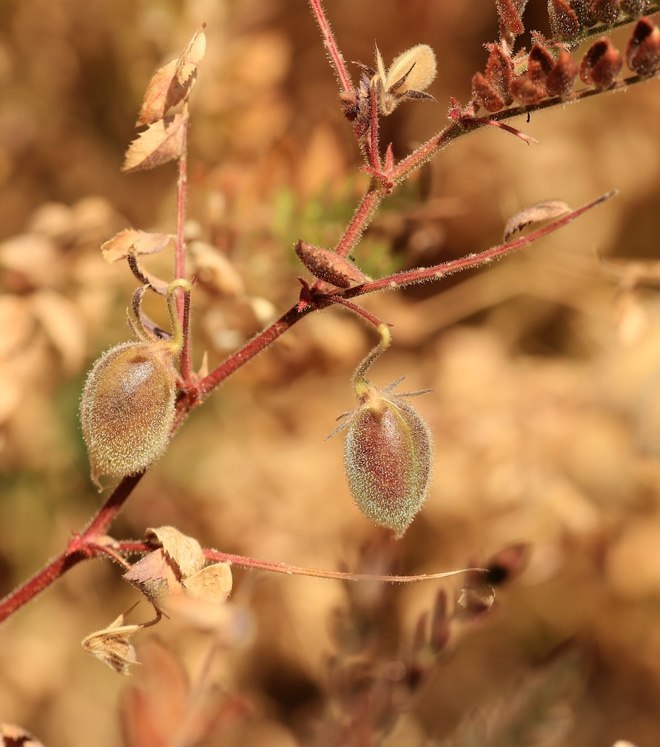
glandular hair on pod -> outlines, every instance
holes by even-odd
[[[425,501],[430,484],[432,455],[432,438],[427,425],[416,411],[398,396],[388,396],[372,387],[353,416],[347,430],[344,453],[346,473],[350,490],[357,505],[364,514],[375,523],[393,529],[398,537],[402,536]]]
[[[83,437],[87,447],[90,462],[92,479],[100,489],[100,476],[118,479],[140,472],[162,455],[168,443],[175,414],[176,383],[171,361],[171,353],[164,344],[156,342],[127,342],[109,349],[97,360],[87,377],[81,399],[80,414]]]

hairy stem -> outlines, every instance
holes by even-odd
[[[322,36],[324,45],[328,53],[332,66],[339,81],[341,89],[340,93],[349,94],[354,93],[354,87],[347,70],[344,58],[337,44],[336,39],[329,23],[322,4],[322,0],[309,0],[309,4]]]

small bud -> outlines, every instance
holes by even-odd
[[[340,288],[346,288],[369,280],[354,263],[332,251],[299,240],[295,246],[295,251],[302,264],[317,278]]]
[[[535,42],[530,50],[528,58],[528,74],[533,81],[537,83],[545,83],[548,76],[554,66],[555,62],[552,56],[548,50],[537,42]]]
[[[377,72],[374,78],[378,99],[378,107],[381,115],[386,116],[392,113],[401,101],[405,98],[433,98],[423,92],[432,82],[436,75],[437,67],[435,54],[430,46],[423,44],[419,44],[407,50],[395,58],[386,73],[380,51],[376,49],[376,58]]]
[[[513,64],[510,57],[499,44],[490,44],[485,46],[489,51],[489,57],[486,66],[485,73],[485,77],[488,82],[501,96],[506,106],[512,103],[511,89],[511,84],[513,76]]]
[[[649,76],[654,74],[660,66],[660,29],[648,18],[640,18],[635,27],[626,49],[626,61],[629,68],[640,75]]]
[[[592,83],[598,88],[605,89],[613,86],[622,67],[622,56],[607,37],[600,37],[586,52],[580,64],[579,73],[581,80],[587,84]]]
[[[483,106],[488,112],[494,112],[498,111],[504,107],[505,103],[502,97],[488,81],[481,72],[476,72],[472,78],[472,93],[474,101]]]
[[[566,49],[562,49],[559,53],[553,67],[546,80],[546,87],[549,96],[560,96],[563,100],[571,94],[575,80],[578,74],[578,66],[574,59]]]
[[[568,0],[548,0],[548,9],[550,24],[553,36],[557,40],[570,41],[576,37],[580,30],[580,22],[576,13],[572,8]]]
[[[350,422],[345,443],[345,465],[349,487],[357,505],[366,516],[377,524],[394,530],[398,536],[402,536],[423,504],[428,492],[431,471],[432,443],[429,429],[415,410],[396,396],[388,397],[371,386],[364,395],[363,401]]]
[[[99,477],[104,475],[117,479],[140,472],[162,455],[168,443],[175,412],[176,387],[174,374],[169,359],[171,352],[163,342],[130,342],[118,345],[105,352],[96,362],[87,377],[81,400],[80,414],[82,430],[90,461],[92,480],[100,487]]]
[[[609,25],[613,24],[617,20],[619,13],[619,0],[593,0],[592,5],[592,12],[598,22]]]
[[[546,96],[546,90],[544,85],[532,79],[528,73],[515,77],[512,83],[512,92],[515,99],[523,104],[528,105],[536,104]]]

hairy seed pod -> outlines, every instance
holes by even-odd
[[[104,475],[116,479],[142,471],[163,453],[167,445],[175,413],[176,382],[170,359],[171,353],[165,344],[157,342],[128,342],[116,346],[105,352],[96,362],[88,375],[81,399],[80,416],[83,436],[88,450],[92,479],[100,489],[99,477]]]
[[[345,466],[349,487],[357,506],[373,523],[393,529],[399,537],[403,535],[427,497],[430,480],[432,456],[432,439],[428,427],[416,411],[398,396],[387,396],[370,385],[348,427],[344,453]]]

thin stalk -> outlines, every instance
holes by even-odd
[[[359,241],[370,222],[376,210],[380,204],[384,196],[384,192],[377,188],[375,181],[372,181],[368,189],[362,198],[359,204],[336,246],[335,251],[339,256],[346,257],[351,253]]]
[[[344,58],[338,46],[337,42],[326,15],[321,0],[309,0],[309,4],[322,36],[324,45],[328,53],[332,66],[340,84],[341,89],[340,93],[349,94],[354,94],[354,87],[346,66]]]
[[[541,238],[546,236],[566,225],[592,208],[612,198],[618,192],[612,191],[595,199],[575,210],[550,222],[526,235],[512,241],[492,247],[481,252],[425,268],[419,268],[395,274],[350,288],[342,292],[341,296],[348,299],[387,289],[401,288],[415,283],[432,280],[438,280],[459,271],[488,264],[495,260],[522,249]]]
[[[307,307],[299,312],[297,304],[283,314],[280,318],[253,338],[199,382],[199,390],[202,397],[206,395],[242,366],[266,348],[316,307]]]

